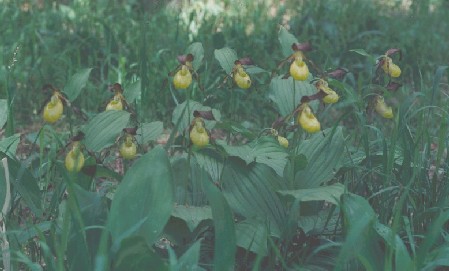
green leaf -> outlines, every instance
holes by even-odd
[[[33,176],[29,170],[25,168],[25,164],[16,161],[12,159],[8,159],[8,164],[10,176],[10,179],[13,189],[19,193],[22,198],[23,202],[28,206],[35,216],[40,217],[42,216],[41,201],[41,195],[37,180]],[[0,182],[5,182],[5,177],[3,173],[0,177]]]
[[[139,158],[127,172],[117,189],[113,199],[108,220],[108,227],[111,232],[113,240],[115,246],[125,238],[135,235],[139,235],[145,240],[148,245],[152,245],[162,231],[171,214],[173,205],[173,195],[171,167],[166,153],[161,146],[156,148]]]
[[[268,254],[267,241],[268,236],[267,225],[262,221],[258,219],[247,219],[236,224],[236,235],[237,245],[245,249],[253,252],[261,256],[265,256]]]
[[[74,101],[79,95],[81,91],[86,85],[92,68],[87,68],[79,71],[72,76],[66,84],[63,90],[63,91],[66,95],[69,101]]]
[[[136,138],[137,142],[141,144],[145,144],[149,142],[157,139],[163,132],[163,123],[160,121],[156,121],[154,122],[148,123],[144,123],[138,128]]]
[[[278,34],[278,38],[281,45],[281,49],[284,57],[286,58],[290,56],[294,52],[292,48],[291,47],[294,43],[298,43],[298,40],[287,30],[282,26],[281,26]]]
[[[297,106],[299,104],[302,97],[311,95],[317,92],[315,88],[309,82],[305,81],[297,81],[292,78],[282,79],[282,75],[272,79],[269,89],[269,97],[276,105],[279,113],[283,116],[285,116],[293,112],[293,111]],[[311,103],[313,109],[315,109],[316,101]]]
[[[424,236],[422,244],[419,247],[416,254],[415,262],[417,267],[421,267],[425,261],[426,258],[429,253],[442,234],[442,230],[449,219],[449,211],[445,210],[440,213],[433,221],[431,225],[427,227],[429,229]]]
[[[132,83],[124,88],[124,92],[123,94],[127,103],[132,103],[136,100],[139,100],[141,96],[141,82],[140,80]]]
[[[343,213],[344,224],[347,232],[345,241],[340,251],[335,270],[343,270],[343,266],[354,256],[358,257],[363,265],[365,270],[383,270],[383,262],[385,258],[384,251],[380,246],[380,241],[373,229],[373,227],[377,221],[377,216],[367,201],[362,197],[352,194],[343,194],[341,200],[341,209]],[[357,250],[353,251],[356,246]]]
[[[236,53],[233,49],[226,47],[225,47],[221,49],[216,49],[214,52],[215,57],[218,61],[227,74],[231,74],[232,70],[234,66],[234,62],[239,59]]]
[[[203,221],[212,219],[212,212],[210,207],[208,206],[204,206],[200,207],[196,206],[190,206],[176,205],[173,210],[172,215],[174,217],[176,217],[182,219],[186,224],[190,231],[193,232],[198,225]]]
[[[200,149],[196,151],[193,153],[196,160],[199,166],[209,173],[210,177],[211,177],[212,181],[217,181],[220,179],[224,165],[224,158],[216,151],[211,149],[205,148],[204,149]]]
[[[368,53],[363,49],[353,49],[348,51],[353,52],[363,56],[368,57],[369,60],[374,63],[376,62],[376,58],[370,54]]]
[[[297,172],[295,176],[295,188],[314,188],[319,186],[323,183],[331,180],[337,171],[342,167],[344,160],[344,141],[342,127],[337,127],[334,133],[332,129],[325,129],[322,133],[313,134],[310,139],[304,140],[299,144],[295,150],[296,155],[301,154],[306,156],[308,163],[305,169]]]
[[[235,156],[240,158],[244,160],[248,164],[255,162],[265,164],[270,167],[274,169],[279,176],[283,176],[284,169],[288,161],[288,155],[284,148],[282,147],[274,137],[268,136],[264,136],[248,144],[240,146],[232,146],[228,145],[223,141],[217,141],[217,144],[221,146],[226,152],[230,156]]]
[[[277,192],[283,196],[289,196],[293,198],[303,202],[308,201],[322,201],[322,200],[338,205],[339,203],[340,196],[344,193],[345,189],[344,185],[337,182],[336,184],[314,188],[294,190],[282,190]]]
[[[13,233],[14,237],[20,245],[25,245],[30,239],[35,237],[39,235],[40,233],[44,232],[48,232],[52,229],[51,228],[54,223],[53,221],[46,221],[30,225],[26,227],[22,228],[16,232]],[[0,166],[0,170],[1,172],[1,168]]]
[[[240,123],[235,122],[227,120],[225,120],[216,124],[215,128],[222,129],[226,131],[228,131],[232,133],[238,133],[251,140],[257,137],[256,136],[250,129],[249,129]]]
[[[198,42],[194,42],[196,43],[192,43],[186,50],[186,54],[191,54],[194,56],[194,60],[192,64],[195,71],[197,71],[200,66],[201,66],[203,58],[204,58],[204,47],[203,49],[202,43]]]
[[[225,198],[221,192],[212,182],[204,181],[203,186],[211,207],[214,224],[215,237],[214,248],[214,270],[223,271],[233,270],[234,268],[236,245],[235,229],[233,215]]]
[[[127,238],[123,241],[119,251],[118,251],[114,260],[113,266],[114,266],[113,270],[118,271],[141,270],[153,270],[168,271],[169,269],[167,264],[158,253],[155,252],[150,246],[143,238],[136,236],[132,236],[134,237]]]
[[[192,100],[188,100],[179,105],[174,109],[172,117],[172,124],[176,124],[181,117],[181,122],[178,127],[178,131],[184,131],[190,124],[193,119],[193,113],[195,110],[202,111],[208,111],[212,110],[212,113],[216,121],[211,121],[205,120],[207,130],[211,130],[214,127],[217,121],[220,121],[221,115],[219,111],[210,107],[203,105],[197,102]],[[184,108],[188,108],[183,115],[182,113]],[[182,119],[181,116],[182,114]]]
[[[315,232],[326,233],[324,232],[333,233],[334,228],[340,227],[341,223],[341,218],[339,212],[335,212],[328,209],[329,210],[324,210],[320,211],[314,215],[307,215],[301,214],[297,220],[297,225],[307,234],[312,232],[317,233]]]
[[[231,158],[227,159],[227,163],[224,169],[222,178],[223,192],[229,204],[234,211],[247,218],[256,218],[266,221],[271,235],[280,236],[281,229],[283,229],[286,216],[285,208],[275,191],[285,189],[285,185],[279,177],[271,168],[266,165],[257,163],[246,165],[241,159]]]
[[[198,266],[198,264],[200,257],[201,239],[197,241],[191,246],[189,248],[179,259],[177,264],[176,267],[172,268],[171,267],[171,271],[182,271],[187,270],[196,271],[205,270]]]
[[[101,150],[114,144],[117,138],[122,131],[127,125],[130,117],[129,113],[125,111],[110,110],[101,113],[94,117],[87,125],[84,129],[85,137],[84,143],[87,148],[92,151],[97,152]]]
[[[251,74],[268,73],[268,71],[257,66],[253,65],[244,65],[245,70],[248,74],[253,75]]]
[[[442,78],[444,75],[444,73],[449,66],[439,66],[436,71],[432,86],[432,91],[431,100],[430,104],[433,105],[434,99],[440,88],[440,82]],[[1,128],[1,124],[0,126]]]
[[[414,270],[413,268],[414,266],[406,246],[399,236],[393,232],[390,228],[378,222],[373,226],[374,230],[378,233],[391,248],[395,253],[395,266],[399,266],[405,270]]]
[[[7,101],[6,99],[0,99],[0,128],[2,128],[5,124],[7,120],[7,115],[8,110]]]
[[[0,152],[2,152],[6,154],[9,157],[14,159],[17,149],[18,145],[20,141],[20,134],[16,134],[14,135],[0,140]]]

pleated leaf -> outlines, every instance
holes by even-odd
[[[84,129],[85,136],[84,143],[87,148],[88,149],[95,152],[101,151],[101,150],[114,144],[119,135],[121,134],[123,129],[127,126],[130,116],[129,112],[123,111],[118,111],[112,110],[103,112],[94,117],[87,125]]]
[[[217,141],[217,144],[221,146],[226,152],[230,156],[235,156],[240,158],[244,160],[248,164],[255,162],[264,164],[272,168],[279,176],[283,176],[283,172],[286,165],[288,161],[288,155],[285,150],[274,137],[268,136],[264,136],[266,137],[261,137],[256,140],[245,145],[239,146],[234,146],[228,145],[222,141]]]
[[[304,189],[294,190],[282,190],[277,192],[283,196],[288,196],[303,202],[310,201],[326,201],[333,204],[338,205],[340,197],[344,192],[345,188],[343,184],[338,183],[327,186],[323,186],[315,188]]]
[[[172,216],[183,220],[186,224],[190,231],[193,232],[198,225],[203,221],[212,219],[212,212],[210,206],[192,206],[176,205],[173,209]]]
[[[2,152],[6,154],[9,157],[14,159],[17,149],[18,145],[20,141],[20,134],[15,134],[15,135],[5,138],[4,137],[1,141],[0,139],[0,152]]]
[[[171,167],[166,153],[162,147],[157,147],[140,158],[129,168],[117,189],[111,206],[108,224],[115,247],[125,238],[135,235],[141,236],[149,246],[153,243],[162,231],[171,214],[173,205],[173,195]]]
[[[283,116],[285,116],[293,112],[293,111],[299,104],[302,97],[305,96],[311,95],[317,92],[315,87],[306,81],[297,81],[292,78],[282,79],[282,76],[279,76],[272,79],[269,88],[269,97],[276,105],[279,113]],[[314,110],[316,103],[312,102],[311,105]]]
[[[286,213],[283,204],[275,191],[285,189],[285,185],[282,182],[281,178],[268,166],[260,163],[255,163],[248,165],[243,161],[239,159],[230,157],[224,169],[222,180],[223,186],[223,192],[229,204],[234,211],[247,218],[258,218],[263,221],[266,221],[272,235],[279,236],[285,220]]]
[[[199,166],[207,172],[208,172],[213,181],[218,181],[220,178],[224,165],[224,159],[217,151],[210,149],[202,149],[198,150],[193,153],[196,160]]]
[[[172,119],[173,124],[176,124],[180,118],[182,118],[180,123],[178,127],[178,131],[184,131],[190,124],[193,119],[193,113],[195,110],[202,111],[211,111],[216,121],[211,121],[205,120],[206,126],[209,130],[213,128],[217,121],[220,121],[221,115],[219,111],[208,106],[204,106],[198,102],[191,100],[184,102],[180,104],[175,108],[173,112]],[[182,114],[186,107],[184,114]],[[187,108],[187,104],[189,105]]]
[[[216,49],[214,52],[215,57],[218,61],[223,69],[227,74],[231,74],[233,68],[235,64],[234,63],[238,58],[237,54],[236,53],[233,49],[226,47],[225,47],[221,49]]]
[[[191,246],[189,248],[179,259],[176,266],[175,267],[171,267],[170,271],[182,271],[186,270],[197,271],[204,270],[204,269],[198,266],[198,264],[200,257],[201,240],[198,240]]]
[[[203,58],[204,58],[204,49],[202,43],[198,42],[194,42],[196,43],[192,43],[186,50],[186,54],[191,54],[194,56],[194,60],[192,64],[195,71],[201,66]]]
[[[338,126],[334,133],[331,129],[324,130],[323,133],[319,133],[312,135],[310,139],[304,140],[299,144],[295,151],[298,154],[302,154],[306,156],[308,163],[305,169],[297,172],[295,176],[295,184],[296,188],[304,189],[305,188],[314,188],[319,186],[323,183],[332,179],[338,169],[342,167],[344,160],[344,141],[342,128]]]
[[[352,194],[343,194],[341,201],[341,209],[343,213],[343,217],[346,233],[346,238],[337,261],[335,270],[343,270],[343,266],[351,259],[355,257],[358,258],[363,265],[365,270],[383,270],[385,257],[383,248],[380,245],[380,241],[372,227],[377,223],[377,216],[367,201],[362,197]]]
[[[140,99],[141,95],[141,82],[140,80],[132,83],[124,88],[124,92],[123,94],[127,103],[133,103],[136,99]]]
[[[298,43],[298,40],[286,29],[282,26],[281,26],[278,34],[278,38],[281,45],[281,49],[284,57],[286,58],[292,54],[294,53],[294,52],[291,47],[293,43]]]
[[[163,132],[163,123],[160,121],[154,121],[156,122],[146,123],[142,123],[141,125],[136,132],[137,133],[136,138],[137,142],[140,144],[145,144],[157,139]]]
[[[7,104],[7,100],[5,99],[0,99],[0,128],[2,128],[5,124],[7,120],[7,113],[8,109]]]
[[[69,101],[73,101],[78,97],[81,92],[81,91],[86,85],[92,68],[86,68],[88,69],[83,69],[74,74],[68,81],[65,86],[63,90],[69,100]]]
[[[38,186],[38,182],[27,168],[25,168],[25,163],[20,163],[12,159],[8,159],[8,165],[11,185],[13,190],[19,193],[23,201],[26,205],[36,217],[42,216],[41,192]],[[4,169],[0,173],[0,182],[5,185],[6,179],[5,181]],[[0,203],[3,204],[4,200]]]
[[[212,211],[215,235],[214,250],[214,270],[223,271],[234,270],[235,255],[236,249],[236,244],[235,229],[233,215],[227,201],[221,192],[212,182],[204,181],[203,186],[210,204]]]
[[[268,234],[266,222],[265,224],[264,221],[257,219],[247,219],[236,224],[236,235],[237,245],[245,249],[253,252],[261,256],[265,256],[268,254],[267,241]]]

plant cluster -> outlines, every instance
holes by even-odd
[[[346,269],[391,270],[416,270],[448,265],[446,257],[449,245],[440,231],[449,218],[444,194],[440,192],[428,207],[441,206],[441,212],[433,216],[421,212],[431,229],[419,229],[426,239],[412,235],[409,209],[420,210],[414,203],[417,176],[426,175],[424,160],[402,146],[409,144],[418,149],[418,138],[424,135],[424,131],[410,131],[408,124],[413,117],[407,113],[407,107],[415,100],[410,99],[396,109],[384,102],[399,90],[401,70],[393,56],[402,57],[400,49],[393,48],[377,58],[360,49],[353,51],[372,60],[374,75],[366,93],[359,93],[344,80],[351,73],[347,68],[323,69],[312,60],[313,45],[309,42],[300,42],[282,26],[278,35],[284,59],[271,73],[260,67],[249,57],[239,58],[236,51],[226,46],[213,52],[224,73],[218,91],[230,92],[224,108],[234,109],[242,98],[250,100],[255,94],[268,98],[275,109],[271,127],[256,128],[243,125],[236,112],[219,110],[206,105],[208,90],[200,79],[205,61],[202,43],[193,43],[177,58],[179,65],[168,75],[165,86],[177,105],[172,114],[168,139],[162,145],[156,142],[164,130],[161,121],[144,122],[139,107],[144,82],[136,81],[126,84],[114,83],[107,88],[113,93],[97,115],[76,106],[77,100],[87,83],[92,69],[80,70],[69,79],[64,88],[44,87],[52,92],[42,110],[43,127],[38,132],[27,137],[39,152],[20,162],[15,156],[20,136],[12,135],[0,141],[0,149],[4,165],[0,167],[1,197],[6,206],[2,216],[3,230],[0,237],[14,257],[3,256],[3,266],[41,270],[43,265],[49,270],[232,270]],[[377,202],[349,192],[355,186],[364,186],[359,191],[368,191],[380,188],[379,196],[394,189],[393,208],[386,215],[378,217],[372,207]],[[323,120],[341,111],[357,120],[360,134],[354,141],[361,141],[362,151],[348,140],[350,132],[332,119],[328,127]],[[382,142],[369,142],[370,128],[382,136]],[[370,182],[359,181],[360,170],[369,168]],[[447,191],[447,187],[435,179],[433,190]],[[367,123],[374,111],[387,120],[379,118]],[[391,141],[381,130],[393,130]],[[408,134],[399,141],[397,134]],[[437,162],[442,163],[443,149]],[[267,93],[263,93],[262,86],[268,86]],[[381,166],[384,172],[375,172]]]

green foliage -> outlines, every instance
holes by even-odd
[[[7,111],[8,113],[7,100],[5,99],[0,99],[0,127],[3,127],[5,124],[7,120]]]
[[[96,152],[101,150],[112,145],[115,141],[117,137],[127,125],[129,120],[130,114],[124,111],[120,111],[110,110],[111,111],[106,111],[95,116],[84,129],[85,133],[85,143],[87,148],[91,150]]]
[[[195,0],[190,3],[167,4],[131,1],[117,3],[80,1],[61,3],[3,1],[0,13],[1,44],[0,91],[0,129],[0,157],[5,159],[0,168],[0,201],[4,210],[0,240],[4,247],[1,268],[18,270],[432,270],[448,268],[448,156],[449,110],[447,94],[448,65],[441,61],[449,58],[446,38],[448,26],[446,1],[410,1],[406,3],[382,1],[272,1],[208,2]],[[61,119],[52,124],[42,125],[41,110],[50,94],[40,91],[48,83],[63,91],[67,99]],[[289,66],[296,50],[291,44],[311,43],[312,49],[302,52],[310,74],[306,81],[295,81],[289,74]],[[183,54],[193,54],[192,70],[193,81],[186,90],[173,90],[173,78]],[[127,105],[124,110],[101,112],[111,99],[110,86],[120,82]],[[304,113],[304,103],[309,103],[313,115],[320,124],[319,132],[310,135],[297,119]],[[236,65],[239,58],[252,81],[249,90],[236,87]],[[68,172],[64,165],[65,157],[74,151],[83,155],[81,172]],[[401,70],[401,77],[392,78],[382,65],[385,54],[402,50],[390,57]],[[208,136],[210,142],[204,147],[195,146],[189,141],[192,128]],[[322,79],[340,97],[336,104],[324,104],[325,89],[319,87]],[[135,149],[136,155],[127,160],[122,157],[122,146]],[[350,72],[334,79],[332,73],[338,66]],[[393,118],[384,120],[379,112],[390,107]],[[379,109],[379,97],[386,103]],[[81,130],[86,137],[75,136]]]
[[[108,228],[110,229],[113,240],[115,246],[119,246],[122,241],[126,238],[138,236],[144,239],[147,245],[153,244],[162,230],[170,215],[173,205],[172,176],[168,159],[164,150],[159,147],[146,154],[137,161],[124,177],[114,196],[108,220]]]
[[[73,75],[66,84],[63,90],[63,91],[67,96],[69,100],[69,101],[73,101],[78,97],[81,92],[81,91],[86,85],[90,74],[92,69],[89,68],[81,70]]]

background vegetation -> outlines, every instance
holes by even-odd
[[[0,156],[8,161],[0,170],[2,213],[2,246],[6,249],[2,256],[4,268],[38,270],[148,270],[149,266],[164,270],[410,270],[438,270],[449,266],[448,219],[448,81],[449,41],[447,37],[449,1],[354,1],[270,1],[103,1],[0,1],[0,114]],[[343,66],[350,71],[343,80],[329,82],[342,98],[333,106],[313,105],[325,133],[310,136],[300,130],[281,132],[291,141],[288,150],[281,149],[273,138],[262,133],[280,116],[286,115],[275,98],[272,75],[284,74],[287,70],[275,68],[286,56],[282,48],[286,42],[281,34],[285,29],[301,42],[311,41],[314,50],[306,55],[325,72]],[[218,49],[232,48],[239,57],[249,56],[264,72],[252,75],[253,85],[249,90],[239,89],[224,80],[226,73],[216,58]],[[174,90],[169,74],[178,64],[176,57],[189,51],[202,44],[204,58],[198,69],[200,83],[194,82],[187,92]],[[403,57],[395,61],[402,69],[399,91],[390,92],[374,83],[375,59],[390,48],[401,48]],[[213,110],[216,121],[206,123],[217,142],[204,149],[190,148],[186,131],[195,110]],[[86,165],[95,168],[94,173],[68,174],[62,163],[68,140],[80,130],[86,133]],[[48,83],[74,96],[62,120],[52,125],[43,123],[41,109],[50,94],[42,89]],[[119,159],[116,150],[122,128],[138,125],[139,158],[132,162]],[[101,114],[112,95],[107,87],[116,82],[121,83],[134,113]],[[394,120],[385,120],[365,110],[372,93],[382,93],[395,112]],[[307,92],[307,86],[291,84],[292,90],[299,93],[296,102]],[[111,126],[98,125],[106,119]],[[7,168],[12,180],[5,178]]]

